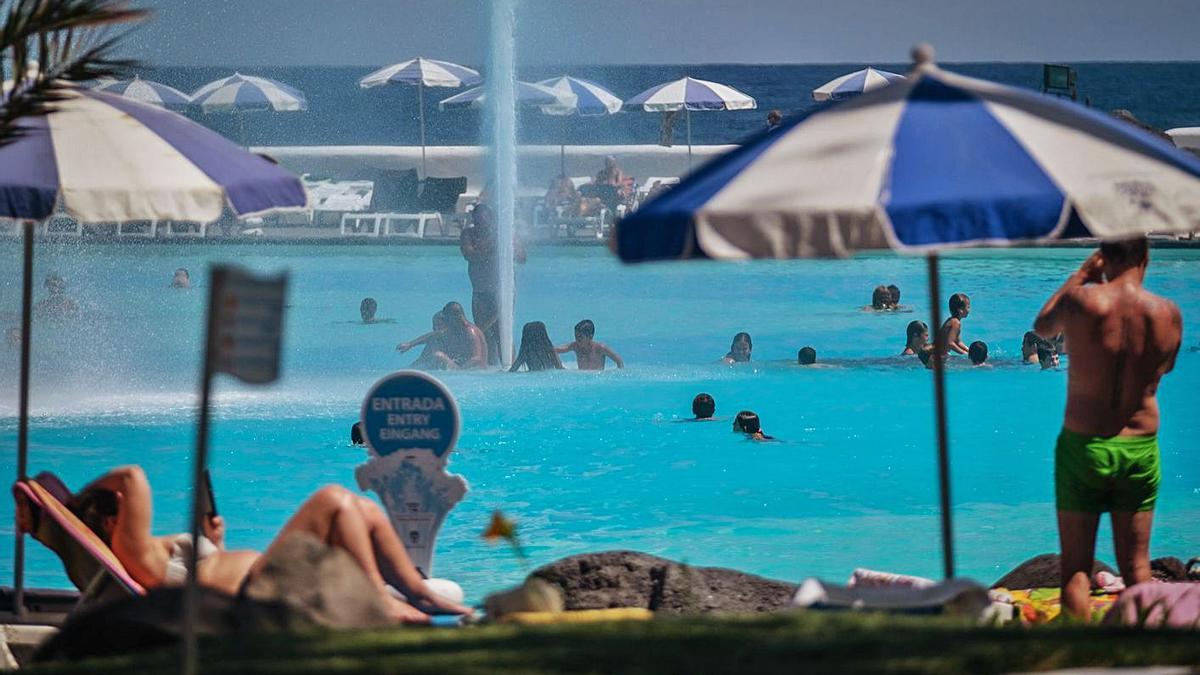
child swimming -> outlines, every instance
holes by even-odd
[[[589,319],[584,319],[575,326],[575,340],[568,344],[555,348],[556,353],[574,352],[579,370],[604,370],[606,358],[612,359],[618,368],[623,368],[623,360],[611,349],[602,343],[594,341],[595,327],[594,322]]]

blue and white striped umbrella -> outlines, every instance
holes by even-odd
[[[904,76],[868,67],[839,77],[824,84],[812,91],[812,98],[817,101],[835,101],[844,100],[871,91],[881,88],[898,81],[905,80]]]
[[[482,82],[479,71],[454,63],[418,57],[414,59],[384,67],[360,79],[359,83],[362,88],[370,88],[381,85],[398,83],[426,87],[448,87],[473,86]]]
[[[304,94],[291,86],[265,78],[236,74],[211,82],[196,90],[191,96],[193,104],[205,112],[228,112],[258,110],[287,111],[302,111],[307,109],[307,104]]]
[[[554,106],[563,107],[576,105],[576,96],[572,93],[561,93],[539,84],[517,81],[515,89],[515,97],[518,104],[526,106]],[[486,87],[477,87],[440,101],[439,106],[442,110],[468,108],[483,108],[486,103]]]
[[[690,111],[715,110],[740,110],[755,109],[757,104],[754,98],[736,89],[720,83],[685,77],[679,80],[657,85],[625,101],[625,107],[633,109],[639,109],[649,112],[671,112],[684,111],[686,119],[689,169],[692,162],[692,146],[690,116]]]
[[[542,113],[553,115],[565,115],[596,116],[614,114],[622,110],[623,101],[610,91],[593,82],[564,75],[560,77],[545,80],[535,83],[553,91],[560,95],[574,94],[577,102],[572,106],[551,105],[542,107]]]
[[[47,219],[58,205],[68,215],[84,222],[120,222],[154,220],[210,222],[218,218],[227,203],[239,216],[306,204],[306,194],[299,179],[277,165],[245,151],[218,134],[178,114],[106,92],[77,88],[69,90],[49,115],[21,120],[28,132],[13,143],[0,147],[0,217],[31,220]]]
[[[1200,160],[1108,115],[1032,91],[956,75],[925,62],[907,80],[786,123],[782,129],[759,136],[711,164],[621,222],[618,251],[628,261],[686,257],[728,258],[842,256],[864,248],[935,249],[940,247],[1019,243],[1078,236],[1118,238],[1149,232],[1185,232],[1200,228]]]
[[[148,80],[144,80],[136,76],[131,80],[111,80],[95,84],[92,88],[97,91],[104,91],[142,102],[177,111],[186,110],[191,104],[191,98],[186,94],[167,85]]]

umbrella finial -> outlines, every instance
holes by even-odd
[[[923,42],[914,46],[911,51],[911,57],[913,61],[913,70],[920,70],[934,66],[935,50],[931,43]]]

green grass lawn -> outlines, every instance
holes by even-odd
[[[574,673],[797,672],[946,672],[990,673],[1091,666],[1200,665],[1200,636],[1195,632],[1139,630],[1088,626],[978,628],[948,619],[812,612],[740,618],[659,619],[654,621],[542,627],[483,626],[460,629],[397,629],[383,631],[248,635],[205,641],[201,647],[201,672],[210,673]],[[33,671],[52,673],[125,673],[176,672],[176,649],[133,656],[42,666]]]

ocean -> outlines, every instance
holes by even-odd
[[[306,94],[310,108],[304,112],[275,113],[219,114],[193,114],[201,122],[233,138],[243,138],[249,145],[415,145],[419,143],[417,92],[413,87],[397,86],[362,90],[357,83],[372,67],[314,67],[240,68],[244,74],[262,75],[296,87]],[[565,74],[592,80],[626,100],[654,85],[687,76],[724,83],[754,96],[758,110],[699,112],[691,114],[694,144],[732,144],[764,128],[767,111],[778,108],[787,116],[812,108],[811,90],[833,78],[869,64],[776,65],[696,64],[692,65],[588,66],[519,68],[520,79],[535,81]],[[1200,125],[1200,63],[1076,63],[1079,102],[1107,111],[1126,108],[1142,120],[1161,129]],[[561,119],[526,109],[519,116],[519,142],[530,144],[657,144],[660,138],[661,114],[632,111],[610,116]],[[472,110],[438,111],[436,102],[462,91],[455,89],[427,89],[426,94],[427,141],[431,145],[467,145],[480,143],[482,112]],[[1036,90],[1042,86],[1041,63],[946,63],[943,68],[963,74]],[[142,75],[189,92],[205,83],[239,70],[232,67],[161,67]],[[681,119],[675,124],[674,143],[686,144],[684,124]],[[906,64],[870,64],[891,72],[905,73]]]

